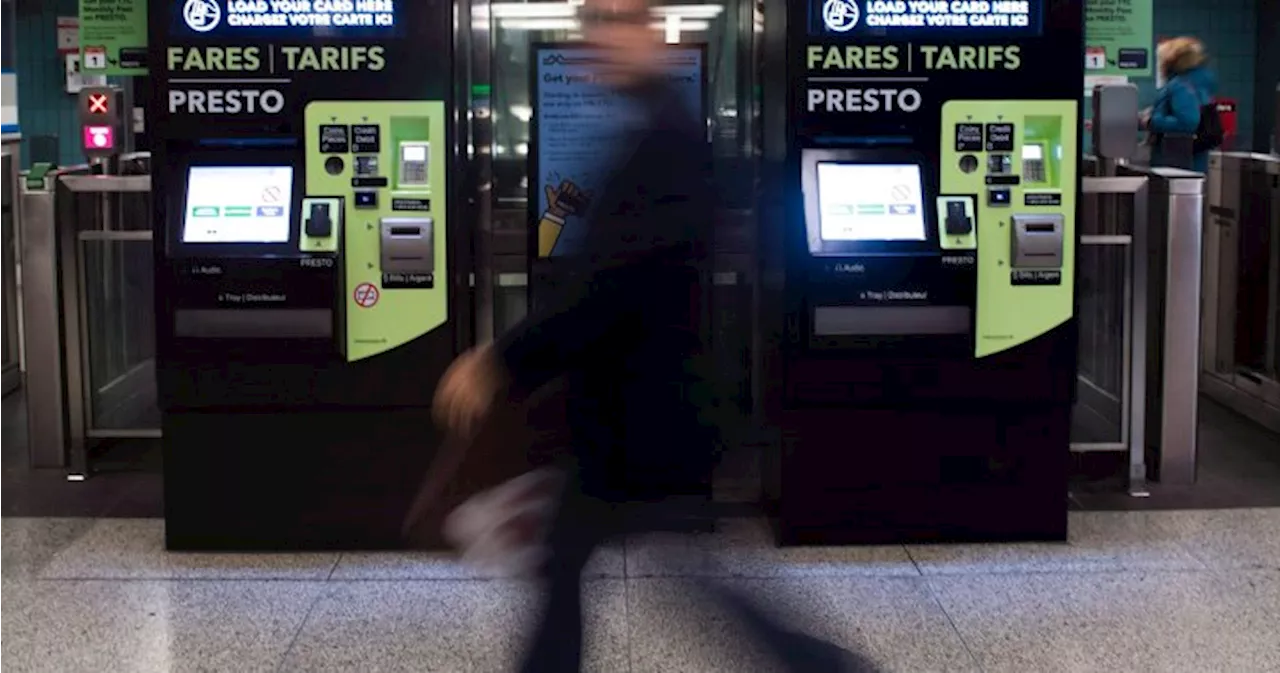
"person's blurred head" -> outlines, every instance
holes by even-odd
[[[654,72],[657,65],[655,55],[660,46],[659,33],[651,27],[652,17],[646,0],[587,0],[580,11],[585,39],[604,49],[607,61],[606,66],[612,76],[617,77],[622,84],[634,81]]]
[[[1157,61],[1161,72],[1164,76],[1169,77],[1184,73],[1202,65],[1206,59],[1203,43],[1196,38],[1183,36],[1162,42],[1157,49]]]

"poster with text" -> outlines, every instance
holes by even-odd
[[[533,52],[535,67],[532,91],[533,108],[529,198],[537,242],[536,256],[540,258],[564,256],[583,240],[588,212],[617,150],[616,144],[640,112],[612,87],[597,80],[600,51],[589,47],[534,45]],[[661,56],[662,72],[687,95],[686,104],[705,118],[705,93],[704,48],[698,45],[668,47]]]
[[[1087,75],[1119,75],[1131,77],[1149,77],[1152,73],[1154,64],[1152,10],[1152,0],[1085,0],[1085,67]]]
[[[81,69],[87,75],[110,75],[133,76],[147,74],[147,0],[79,0],[79,37],[81,57]]]

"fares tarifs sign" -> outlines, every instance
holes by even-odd
[[[152,46],[149,56],[152,73],[157,78],[157,107],[173,119],[201,120],[196,123],[299,124],[302,110],[311,99],[347,100],[446,99],[450,93],[452,37],[452,3],[446,0],[151,0],[152,35],[164,40]]]
[[[922,43],[846,44],[811,44],[806,46],[804,55],[805,87],[802,104],[804,112],[810,115],[857,113],[893,115],[916,112],[924,104],[926,87],[933,79],[970,73],[1015,74],[1023,68],[1023,46],[1016,44],[942,44]]]
[[[1022,99],[1077,98],[1080,78],[1070,73],[1083,71],[1083,62],[1064,63],[1080,57],[1081,4],[1072,0],[809,0],[802,6],[805,18],[792,27],[793,103],[801,134],[847,134],[855,127],[858,135],[884,136],[883,141],[897,141],[920,134],[919,115],[934,116],[945,101],[956,98],[1007,97],[1015,90]],[[849,126],[849,115],[859,115],[858,126]]]
[[[287,104],[286,86],[294,82],[299,75],[322,73],[364,73],[372,76],[387,67],[387,48],[381,45],[346,45],[266,44],[261,45],[197,46],[171,46],[166,48],[165,63],[168,78],[167,107],[169,114],[255,115],[280,113]]]

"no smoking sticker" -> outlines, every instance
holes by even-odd
[[[355,303],[362,308],[369,308],[374,306],[378,302],[380,295],[378,288],[371,283],[360,283],[354,290],[353,295]]]

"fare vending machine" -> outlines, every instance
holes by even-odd
[[[767,95],[766,105],[784,110],[785,133],[765,133],[786,140],[775,188],[778,230],[766,229],[780,253],[769,263],[780,269],[776,312],[766,316],[783,335],[776,357],[779,388],[766,407],[782,430],[782,447],[770,467],[768,488],[783,543],[1063,539],[1066,533],[1068,438],[1076,365],[1074,298],[1083,61],[1080,0],[996,0],[980,2],[896,2],[877,0],[812,0],[790,4],[787,35],[773,43],[788,72]]]
[[[437,380],[463,340],[456,296],[458,255],[450,214],[452,6],[443,0],[375,0],[353,3],[152,2],[150,11],[154,195],[159,392],[163,416],[166,528],[170,549],[299,549],[395,547],[402,520],[437,444],[428,409]]]

